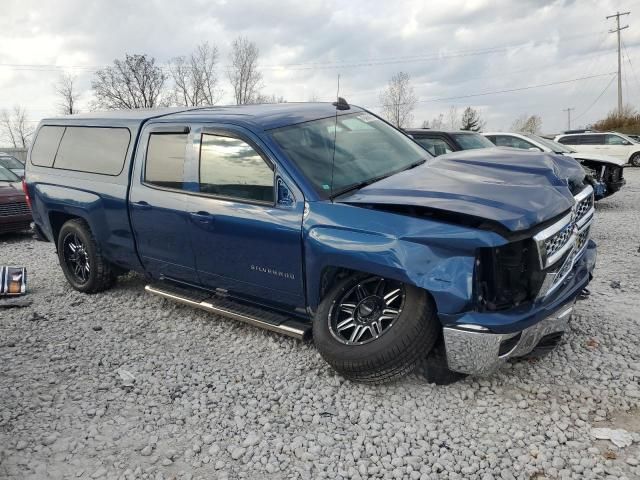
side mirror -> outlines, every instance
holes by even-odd
[[[540,152],[543,151],[539,148],[535,147],[531,147],[527,149],[530,151]]]

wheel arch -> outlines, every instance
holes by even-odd
[[[347,275],[358,273],[374,275],[416,286],[426,291],[432,298],[439,312],[448,313],[456,313],[467,309],[473,301],[473,274],[475,266],[475,252],[463,255],[459,252],[445,251],[403,240],[394,240],[389,248],[376,252],[368,251],[364,248],[357,251],[330,246],[311,243],[305,254],[306,265],[308,305],[312,313],[316,311],[320,302],[333,283]]]

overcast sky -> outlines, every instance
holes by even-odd
[[[566,107],[573,107],[574,127],[596,121],[616,105],[616,80],[609,74],[617,70],[615,35],[607,32],[615,23],[604,18],[618,10],[633,12],[622,20],[631,27],[624,31],[623,86],[625,101],[637,106],[640,99],[640,1],[589,0],[571,1],[517,0],[373,1],[360,0],[340,1],[211,1],[57,1],[0,0],[0,109],[24,105],[32,122],[57,113],[54,84],[64,70],[76,74],[83,92],[80,108],[87,109],[91,96],[90,83],[94,70],[130,53],[147,53],[162,63],[175,56],[187,54],[200,42],[208,41],[220,50],[219,74],[225,94],[222,103],[232,102],[232,91],[226,75],[230,43],[241,34],[258,43],[265,85],[261,93],[283,96],[289,101],[334,100],[338,73],[341,77],[341,95],[351,102],[379,112],[379,94],[390,77],[399,70],[409,73],[419,101],[414,112],[414,124],[418,126],[455,106],[461,111],[468,105],[480,110],[488,129],[508,129],[516,117],[524,113],[541,115],[544,132],[551,133],[566,128]],[[554,85],[511,92],[472,96],[478,94],[549,84]]]

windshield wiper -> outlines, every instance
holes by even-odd
[[[425,163],[429,159],[427,158],[426,157],[422,159],[413,163],[401,170],[399,171],[404,171],[412,169]]]
[[[383,175],[385,176],[378,177],[357,183],[353,184],[342,189],[337,191],[336,193],[332,194],[330,198],[333,199],[337,197],[345,194],[352,191],[361,189],[386,177],[388,175]]]

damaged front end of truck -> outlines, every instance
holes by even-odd
[[[462,152],[435,159],[426,166],[406,175],[400,174],[366,188],[340,201],[367,210],[390,213],[389,225],[395,239],[384,234],[386,254],[381,267],[385,273],[428,290],[435,299],[441,324],[449,369],[467,374],[484,375],[491,373],[508,359],[528,355],[535,347],[554,344],[566,329],[576,298],[589,282],[595,265],[596,249],[589,236],[594,216],[594,190],[585,179],[584,170],[572,159],[542,153],[524,167],[519,160],[509,161],[509,154],[494,151],[483,152],[484,158],[478,158],[478,152],[474,152],[473,161],[465,162],[470,154]],[[339,239],[325,231],[315,240],[330,243],[348,241],[349,234],[342,232]],[[397,218],[428,221],[423,223],[397,221]],[[428,246],[428,250],[413,249],[416,243]],[[375,258],[368,252],[368,263]]]

